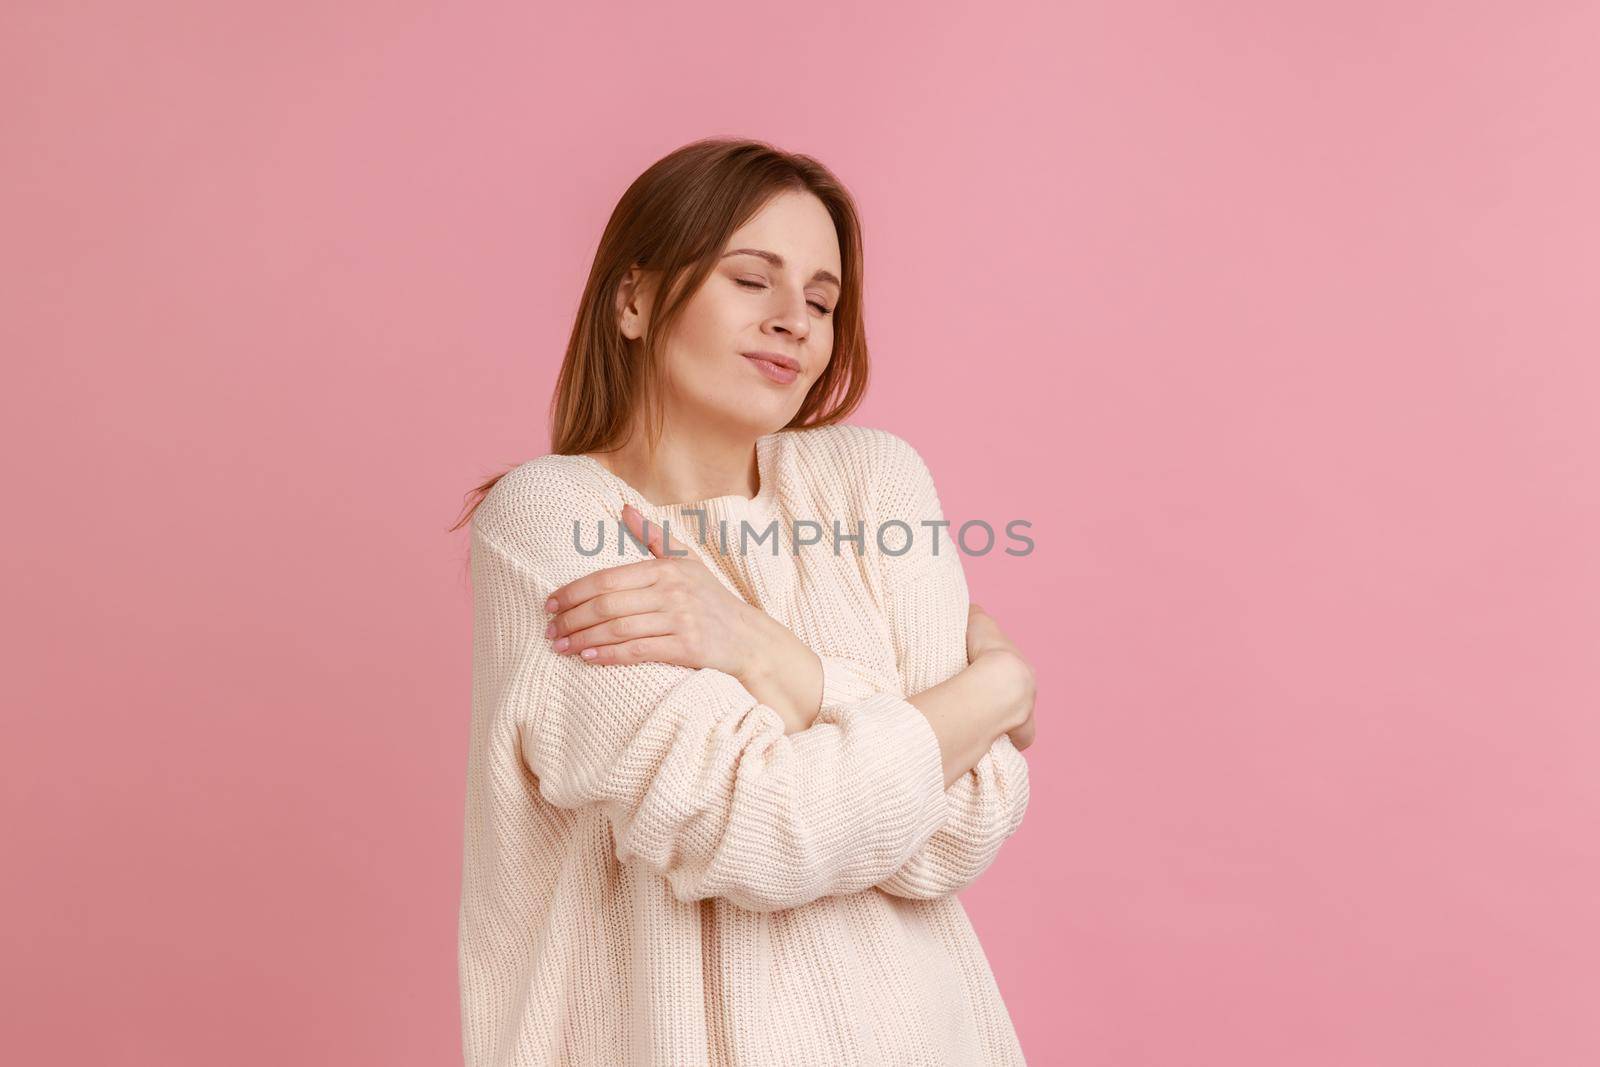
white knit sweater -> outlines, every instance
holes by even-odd
[[[735,495],[657,507],[589,456],[543,455],[505,474],[472,519],[473,697],[459,924],[459,976],[466,1065],[826,1067],[1022,1065],[1024,1058],[986,957],[955,893],[983,872],[1021,822],[1028,800],[1027,762],[1004,735],[970,772],[945,788],[939,742],[922,713],[905,700],[964,668],[968,590],[950,529],[919,525],[943,518],[930,472],[905,440],[879,429],[842,425],[768,434],[756,442],[761,487],[754,499]],[[727,673],[666,664],[596,665],[553,651],[544,603],[553,590],[587,573],[645,558],[618,530],[624,501],[669,529],[736,594],[787,626],[824,661],[824,706],[810,729],[786,736],[782,718]],[[821,541],[795,550],[796,519],[820,524]],[[594,543],[604,519],[605,551],[585,556]]]

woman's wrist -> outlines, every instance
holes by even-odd
[[[736,677],[762,703],[772,707],[785,719],[786,733],[794,733],[809,727],[819,709],[823,691],[823,667],[820,657],[784,626],[757,608],[748,606],[748,640]]]
[[[1034,695],[1034,680],[1031,668],[1020,656],[1004,649],[994,649],[981,652],[969,663],[967,670],[975,672],[984,679],[984,689],[993,695],[992,711],[994,716],[995,738],[1018,728],[1026,722],[1032,706]]]
[[[995,741],[1018,722],[1027,688],[1016,658],[986,653],[978,656],[954,676],[906,699],[923,713],[940,742],[947,786],[972,769],[990,749]]]

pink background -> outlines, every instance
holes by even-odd
[[[972,590],[1035,659],[1042,679],[1031,813],[992,871],[965,895],[1032,1064],[1587,1065],[1600,1062],[1600,565],[1600,325],[1600,7],[1592,3],[1174,3],[867,5],[423,5],[8,3],[0,17],[3,454],[6,492],[4,1057],[14,1063],[440,1064],[459,1061],[455,946],[469,690],[465,539],[444,531],[479,478],[546,451],[544,408],[600,227],[627,183],[657,156],[707,133],[747,134],[820,156],[854,189],[866,218],[874,387],[856,422],[900,432],[929,460],[952,518],[1031,519],[1035,554],[967,560]]]

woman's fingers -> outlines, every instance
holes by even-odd
[[[634,537],[649,544],[653,558],[596,571],[556,589],[546,603],[553,616],[545,629],[558,653],[573,654],[628,642],[637,656],[639,647],[649,650],[657,645],[637,645],[639,638],[664,638],[674,633],[664,612],[694,579],[693,558],[657,524],[648,521],[630,503],[623,508],[623,517]],[[583,657],[593,662],[638,662],[618,652]]]
[[[1023,751],[1032,745],[1036,737],[1035,716],[1031,712],[1026,721],[1020,726],[1009,732],[1008,735],[1017,751]]]
[[[1011,644],[993,618],[976,605],[970,605],[967,633],[967,641],[969,660],[974,659],[983,651],[994,648],[1010,648]]]
[[[597,664],[630,664],[644,662],[657,662],[693,666],[682,653],[681,643],[675,634],[631,638],[622,642],[591,647],[583,651],[594,655],[579,654],[585,662]]]
[[[554,590],[547,601],[546,608],[553,613],[565,612],[601,594],[645,587],[655,584],[661,574],[662,563],[656,559],[649,559],[602,569],[588,574]]]
[[[622,511],[624,521],[636,540],[646,542],[652,554],[658,558],[681,558],[687,555],[687,549],[660,524],[646,519],[639,510],[631,504],[625,504]]]
[[[656,611],[634,614],[597,623],[557,639],[554,645],[556,652],[569,655],[576,654],[587,660],[606,662],[624,662],[616,658],[601,658],[607,650],[630,644],[644,638],[663,637],[676,633],[675,617],[669,613]]]
[[[633,505],[624,504],[623,519],[638,540],[646,541],[645,523],[649,525],[648,543],[653,557],[595,571],[553,591],[547,602],[547,609],[553,613],[564,612],[603,593],[632,588],[642,588],[654,584],[661,575],[661,559],[688,560],[694,559],[677,539],[664,537],[665,530],[658,524],[645,519]]]
[[[676,539],[630,504],[623,507],[623,518],[633,538],[648,545],[654,558],[595,572],[556,590],[546,605],[553,615],[545,631],[558,654],[576,654],[590,663],[633,663],[649,661],[730,670],[749,659],[749,647],[760,642],[748,632],[747,606]]]
[[[566,637],[606,621],[659,610],[664,606],[660,592],[649,586],[642,588],[632,588],[605,592],[556,614],[547,627],[546,636],[555,639]]]
[[[969,664],[985,653],[1004,652],[1015,656],[1026,665],[1027,661],[1020,649],[1000,628],[993,618],[987,615],[973,615],[969,620],[966,640]]]

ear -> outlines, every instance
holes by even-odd
[[[633,341],[642,337],[651,307],[651,294],[644,269],[636,265],[630,268],[619,284],[616,302],[616,310],[619,328],[625,337]]]

